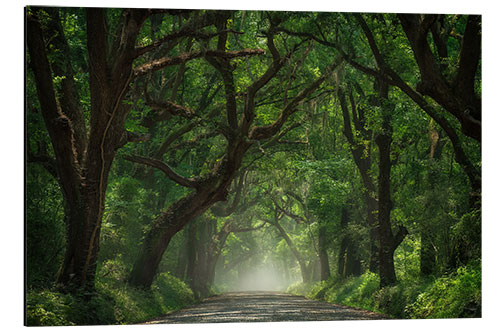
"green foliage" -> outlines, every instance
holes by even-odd
[[[415,301],[409,304],[406,310],[406,315],[411,318],[450,318],[477,317],[481,315],[481,267],[480,262],[476,261],[466,266],[462,266],[455,272],[449,275],[438,278],[433,282],[427,290],[418,295]]]
[[[50,287],[55,277],[60,264],[63,258],[65,245],[65,226],[63,220],[63,203],[57,182],[38,165],[31,165],[27,173],[26,182],[26,190],[29,195],[26,199],[26,236],[29,241],[27,243],[26,253],[27,267],[29,268],[27,276],[27,285],[30,287]]]
[[[312,283],[296,282],[288,287],[286,290],[286,293],[291,293],[289,294],[297,295],[306,296],[308,292],[312,287],[313,285]]]
[[[65,326],[82,325],[111,324],[115,323],[114,315],[112,310],[114,305],[113,300],[98,292],[90,294],[86,293],[78,292],[71,294],[64,294],[59,292],[48,290],[31,290],[27,292],[27,309],[26,313],[28,326]]]
[[[193,293],[185,283],[167,273],[158,275],[150,291],[130,287],[122,282],[114,281],[114,274],[99,278],[96,283],[96,292],[90,295],[81,293],[65,294],[48,290],[37,291],[32,290],[27,293],[27,326],[62,326],[106,324],[129,324],[143,322],[179,309],[193,303],[194,299]]]
[[[337,279],[333,278],[326,282],[322,282],[323,286],[318,286],[312,289],[308,294],[309,297],[315,298],[319,296],[326,301],[333,303],[339,303],[351,306],[360,307],[373,310],[374,304],[370,297],[378,288],[379,284],[378,275],[370,272],[367,272],[362,275],[357,277],[351,277],[344,279]]]
[[[383,313],[395,318],[448,318],[479,317],[481,313],[481,273],[480,262],[472,262],[471,264],[458,268],[454,273],[437,278],[431,277],[402,280],[397,284],[379,289],[379,275],[367,272],[360,276],[343,279],[334,278],[314,284],[308,291],[304,292],[307,286],[294,286],[293,290],[298,290],[298,294],[304,294],[313,299],[325,300],[331,303],[337,303]]]
[[[474,210],[465,214],[460,218],[459,222],[454,225],[451,230],[452,244],[458,251],[462,252],[460,260],[466,261],[472,259],[476,259],[481,258],[481,210]]]
[[[156,279],[152,287],[153,292],[158,303],[162,305],[162,309],[165,313],[174,309],[178,309],[194,302],[195,301],[193,292],[189,288],[184,282],[173,276],[169,273],[161,273]]]
[[[100,280],[97,286],[100,293],[113,300],[114,310],[113,310],[116,323],[125,324],[142,322],[181,308],[194,302],[194,297],[192,292],[185,283],[167,273],[163,273],[157,277],[150,290],[139,289],[130,287],[123,283],[113,283],[111,275]]]
[[[394,262],[396,271],[399,279],[403,281],[409,281],[413,280],[420,275],[420,238],[413,234],[408,234],[398,248],[396,250],[394,254]]]
[[[62,326],[74,325],[76,324],[68,319],[70,296],[54,292],[46,291],[39,292],[33,291],[27,292],[27,309],[26,313],[28,326]]]

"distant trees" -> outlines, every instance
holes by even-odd
[[[224,90],[224,115],[217,124],[217,134],[223,136],[225,142],[220,149],[217,161],[208,163],[213,166],[203,174],[189,178],[183,177],[174,171],[163,161],[149,157],[133,156],[125,157],[130,161],[147,165],[161,170],[168,178],[182,186],[192,189],[191,193],[180,199],[165,210],[156,220],[146,238],[143,251],[137,260],[130,277],[130,284],[149,288],[157,271],[158,265],[172,237],[196,217],[203,213],[215,203],[226,199],[228,189],[241,166],[246,153],[251,147],[279,135],[282,128],[296,111],[302,102],[318,89],[335,67],[341,62],[335,58],[324,73],[306,85],[292,98],[285,98],[279,113],[266,125],[254,124],[258,115],[257,96],[280,71],[301,43],[296,44],[288,53],[280,54],[275,43],[275,18],[269,18],[270,24],[265,34],[266,38],[267,50],[271,57],[270,62],[260,76],[241,88],[245,91],[242,101],[238,101],[234,71],[230,59],[236,56],[260,55],[265,51],[260,49],[247,49],[236,51],[227,50],[229,32],[225,30],[229,16],[227,13],[217,13],[219,19],[216,28],[217,41],[215,50],[210,52],[204,51],[206,61],[216,69],[222,79]],[[290,92],[285,89],[285,97]]]

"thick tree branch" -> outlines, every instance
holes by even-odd
[[[37,163],[41,165],[54,179],[58,180],[57,167],[55,159],[50,157],[49,155],[36,153],[31,152],[28,147],[27,159],[27,163]]]
[[[405,237],[405,236],[409,234],[408,230],[403,226],[402,225],[398,227],[398,230],[396,234],[393,238],[393,243],[392,245],[394,250],[401,244]]]
[[[273,62],[262,76],[251,84],[247,89],[243,114],[241,121],[243,133],[248,133],[251,125],[255,117],[255,97],[258,91],[263,87],[275,76],[290,57],[291,53],[281,58],[274,44],[273,33],[272,31],[267,34],[267,45],[273,57]]]
[[[481,55],[481,17],[477,15],[470,15],[468,18],[463,40],[463,44],[460,55],[458,73],[454,83],[457,85],[458,89],[461,94],[475,96],[474,87],[474,83],[478,65]]]
[[[166,164],[162,161],[151,158],[144,157],[133,155],[127,155],[123,158],[129,161],[149,166],[153,167],[165,173],[168,178],[180,185],[186,187],[192,188],[196,188],[200,185],[195,179],[183,177],[177,173]]]
[[[437,19],[431,27],[431,31],[433,38],[434,43],[436,47],[439,57],[443,60],[448,57],[448,51],[447,44],[448,36],[449,32],[445,31],[444,24],[444,15],[437,15]]]
[[[145,134],[141,134],[128,131],[124,131],[120,140],[116,148],[120,148],[130,142],[141,142],[148,141],[151,137],[150,133]]]
[[[470,15],[466,29],[469,35],[467,46],[464,39],[460,53],[461,57],[459,71],[457,78],[457,92],[453,88],[453,82],[447,82],[441,71],[435,59],[427,40],[426,20],[425,16],[409,14],[399,14],[399,19],[412,48],[421,76],[421,81],[417,86],[417,91],[423,95],[428,95],[447,111],[459,120],[464,134],[476,140],[481,143],[481,99],[475,95],[474,90],[475,75],[480,55],[480,17]]]
[[[343,131],[344,135],[351,146],[353,149],[355,145],[354,138],[354,137],[351,124],[350,115],[347,105],[344,92],[342,88],[340,88],[339,87],[337,96],[338,96],[343,116],[344,124]]]
[[[245,171],[242,171],[239,176],[238,181],[234,189],[235,193],[232,203],[222,208],[221,207],[213,206],[211,211],[215,215],[219,217],[226,217],[231,215],[237,208],[240,202],[242,195],[244,184]]]
[[[113,82],[125,81],[129,75],[129,71],[123,71],[124,68],[129,68],[135,58],[136,54],[135,48],[138,35],[145,21],[151,14],[149,9],[139,9],[124,9],[122,15],[122,22],[120,26],[121,28],[112,45],[114,47],[110,50],[108,59],[110,71],[110,76]],[[121,87],[117,85],[116,90],[120,91]]]
[[[157,117],[155,117],[159,120],[166,118],[165,112],[166,113],[176,116],[181,116],[190,119],[194,117],[195,113],[196,112],[184,106],[174,103],[170,101],[150,101],[145,104],[154,110],[159,111]]]
[[[385,70],[385,62],[378,48],[372,33],[366,22],[362,16],[361,14],[354,14],[367,38],[370,48],[371,49],[376,61],[378,67],[383,71]]]
[[[226,59],[231,59],[239,57],[261,55],[265,53],[265,51],[261,49],[245,49],[237,51],[230,51],[208,50],[188,52],[175,57],[164,57],[139,66],[134,69],[133,76],[137,77],[145,75],[149,73],[169,66],[178,65],[193,59],[205,57],[216,57]]]
[[[223,32],[228,32],[238,34],[242,33],[228,29],[212,33],[200,31],[203,28],[215,24],[217,20],[216,12],[209,11],[203,15],[194,17],[189,21],[179,30],[161,38],[149,45],[138,47],[136,49],[136,57],[140,56],[148,52],[155,50],[163,44],[185,37],[190,37],[205,40],[213,38]],[[163,12],[172,15],[181,15],[187,12],[182,13],[178,11],[174,12],[168,10]],[[153,14],[156,10],[152,10]]]
[[[54,47],[55,50],[51,58],[51,66],[56,77],[62,77],[60,85],[55,85],[58,90],[59,102],[62,112],[71,120],[73,131],[74,141],[74,145],[77,155],[77,160],[82,163],[87,142],[87,133],[83,111],[79,103],[80,99],[74,78],[74,73],[70,59],[70,49],[61,24],[59,14],[59,9],[54,7],[42,8],[50,15],[50,19],[47,24],[46,33]]]
[[[27,15],[27,44],[30,57],[30,66],[34,74],[38,98],[40,105],[40,109],[54,150],[56,163],[57,173],[61,180],[62,188],[66,200],[72,200],[78,196],[78,188],[81,178],[81,170],[76,156],[73,144],[74,140],[72,124],[71,120],[60,111],[57,101],[50,68],[50,64],[48,60],[42,28],[38,16]]]
[[[379,79],[383,80],[389,84],[397,87],[409,97],[418,105],[433,119],[440,125],[447,134],[451,141],[455,152],[455,157],[457,161],[463,168],[469,179],[472,188],[474,192],[478,191],[481,187],[480,174],[470,161],[463,149],[461,142],[456,132],[449,122],[443,117],[426,101],[424,97],[404,82],[398,74],[388,66],[385,63],[383,59],[379,56],[378,61],[381,61],[381,65],[384,69],[384,71],[378,71],[371,69],[359,64],[348,57],[345,57],[346,61],[354,67],[368,75],[370,75]],[[367,38],[374,39],[370,31],[366,29]],[[375,43],[372,42],[376,53],[378,50]],[[404,19],[408,19],[406,16]]]

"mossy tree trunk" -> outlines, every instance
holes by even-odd
[[[64,260],[56,281],[70,292],[80,288],[93,289],[105,192],[107,187],[109,171],[117,150],[135,136],[125,131],[123,125],[131,106],[121,104],[128,91],[132,75],[132,63],[136,56],[135,43],[139,30],[149,14],[149,10],[123,10],[122,22],[123,32],[111,42],[120,45],[115,54],[111,57],[104,9],[87,9],[87,46],[89,67],[90,117],[88,130],[74,76],[69,44],[66,40],[57,8],[32,7],[27,10],[27,47],[29,54],[29,68],[33,71],[41,112],[53,147],[54,157],[28,152],[28,162],[42,162],[50,167],[60,185],[65,205],[65,221],[67,228],[67,244]],[[54,83],[54,77],[61,77],[61,83]]]

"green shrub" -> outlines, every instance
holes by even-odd
[[[122,270],[118,268],[104,277],[100,276],[96,282],[96,291],[90,295],[71,295],[46,290],[38,292],[32,290],[27,292],[27,326],[52,326],[122,324],[127,324],[143,322],[163,315],[167,313],[181,308],[194,302],[194,294],[185,283],[167,273],[160,274],[156,279],[150,290],[137,289],[129,286],[122,282],[113,281],[113,276]]]
[[[308,293],[307,292],[307,297],[310,298],[320,300],[324,300],[325,298],[325,294],[331,286],[333,282],[333,280],[329,279],[330,280],[322,281],[318,282],[313,285]]]
[[[325,293],[325,298],[328,302],[344,304],[350,306],[363,308],[369,310],[375,310],[375,306],[372,298],[371,297],[374,292],[378,290],[379,280],[377,275],[370,272],[366,272],[360,276],[334,280],[331,283],[331,287]]]
[[[405,308],[407,299],[405,298],[404,291],[403,293],[404,288],[401,284],[397,284],[397,285],[385,287],[376,291],[373,295],[373,299],[375,307],[378,311],[391,315],[392,317],[401,318],[404,313]]]
[[[187,305],[195,302],[194,293],[184,282],[168,273],[161,273],[156,279],[152,287],[153,292],[158,303],[162,305],[164,312],[170,311],[181,308]]]
[[[161,273],[155,280],[150,290],[145,290],[129,286],[124,283],[120,283],[109,281],[113,274],[101,279],[97,285],[100,294],[104,295],[113,300],[114,305],[113,310],[116,323],[122,324],[137,323],[151,319],[181,308],[194,302],[194,298],[193,293],[185,283],[168,273]],[[121,268],[116,268],[115,272],[120,275]]]
[[[310,283],[296,282],[288,287],[285,292],[288,293],[295,295],[306,296],[313,285]]]
[[[47,291],[35,292],[37,291],[29,291],[26,296],[27,300],[27,307],[26,311],[27,323],[28,326],[65,326],[74,325],[76,324],[68,319],[70,296],[55,292]]]
[[[27,326],[65,326],[82,325],[111,324],[115,322],[113,311],[113,300],[98,293],[94,293],[90,295],[73,295],[47,290],[40,291],[30,290],[27,294]]]
[[[317,283],[309,289],[308,297],[315,299],[324,300],[333,303],[346,305],[383,313],[395,318],[446,318],[479,317],[481,313],[481,273],[480,262],[474,262],[466,266],[461,267],[454,273],[438,278],[433,277],[406,279],[401,280],[395,285],[379,289],[379,278],[377,274],[367,272],[360,276],[343,279],[333,278],[327,281]]]
[[[461,267],[454,273],[437,279],[408,306],[406,310],[408,318],[451,318],[474,317],[480,317],[481,313],[481,266],[479,262],[474,262],[466,266]]]

